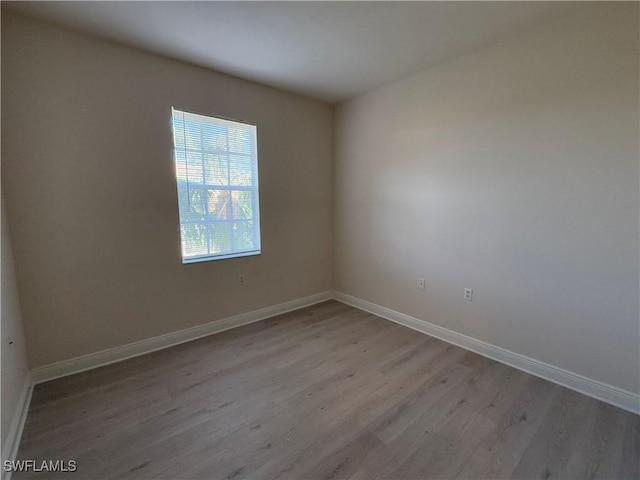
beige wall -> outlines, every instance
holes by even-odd
[[[2,170],[9,223],[12,233],[31,368],[291,300],[330,289],[332,276],[331,165],[332,106],[192,66],[101,41],[4,12],[2,16]],[[170,112],[172,106],[207,114],[246,120],[258,125],[262,242],[263,255],[182,266],[179,251],[178,216],[171,148]],[[245,287],[237,284],[240,273],[247,275]]]
[[[1,376],[1,426],[0,439],[3,462],[8,454],[6,441],[13,421],[19,411],[21,398],[28,376],[27,353],[24,337],[20,305],[14,271],[14,265],[11,240],[6,221],[4,198],[1,202],[1,296],[0,300],[1,310],[1,344],[0,348]]]
[[[589,5],[577,16],[563,18],[540,29],[423,72],[351,100],[337,108],[335,128],[335,286],[338,290],[499,346],[633,392],[640,392],[639,377],[639,87],[638,4]],[[463,301],[463,287],[474,287],[474,301]],[[426,278],[425,291],[416,289],[417,276]]]

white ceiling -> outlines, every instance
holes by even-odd
[[[48,2],[3,2],[3,6],[15,11],[142,49],[329,102],[338,102],[386,83],[419,71],[443,61],[498,41],[552,17],[563,14],[580,6],[569,2],[210,2],[68,2],[52,1]]]

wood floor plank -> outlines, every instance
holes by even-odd
[[[139,357],[36,386],[17,458],[74,460],[79,464],[75,479],[284,479],[561,478],[640,479],[640,417],[335,301],[330,301]],[[71,478],[70,474],[17,472],[13,479]]]
[[[544,479],[557,478],[579,478],[567,468],[571,465],[571,458],[575,453],[575,448],[586,433],[586,421],[590,412],[589,408],[593,400],[585,396],[569,390],[563,389],[556,400],[548,411],[538,428],[523,456],[512,474],[513,478],[540,478]]]
[[[583,420],[584,424],[582,434],[572,446],[572,455],[564,470],[575,478],[592,479],[598,477],[600,468],[605,462],[613,435],[617,426],[616,418],[618,410],[611,406],[600,402],[590,401],[588,407],[588,414]]]
[[[509,478],[522,457],[546,412],[560,391],[560,387],[551,383],[535,377],[528,376],[526,383],[513,400],[501,414],[494,430],[479,442],[478,448],[457,477],[461,479],[492,478]]]

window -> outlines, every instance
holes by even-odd
[[[256,126],[244,123],[200,115],[172,109],[172,123],[174,143],[174,155],[179,209],[182,256],[183,263],[187,263],[260,254],[259,206]]]

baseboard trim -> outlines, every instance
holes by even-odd
[[[328,300],[333,298],[332,292],[327,291],[261,309],[217,320],[209,323],[162,335],[125,345],[112,348],[35,368],[31,372],[34,384],[42,383],[47,381],[103,366],[170,347],[227,330],[259,321]]]
[[[2,449],[2,467],[5,461],[12,461],[16,459],[17,454],[29,407],[33,390],[32,375],[28,373],[25,379],[18,401],[11,424],[10,424],[8,433]],[[11,476],[11,472],[7,472],[2,468],[0,468],[2,480],[10,480]]]
[[[22,396],[24,400],[20,420],[13,435],[19,441],[20,436],[15,434],[22,429],[33,385],[139,356],[254,322],[333,299],[445,341],[605,402],[640,415],[640,395],[628,391],[508,350],[448,329],[353,296],[337,291],[327,291],[250,312],[214,321],[206,324],[86,355],[36,368],[31,371],[31,382],[24,390]],[[3,451],[3,459],[10,458]],[[12,447],[17,449],[18,444]]]
[[[640,414],[640,395],[628,391],[605,383],[594,380],[564,369],[505,349],[428,322],[367,301],[341,292],[336,291],[333,296],[336,300],[386,319],[400,324],[495,360],[531,374],[613,405],[636,414]]]

